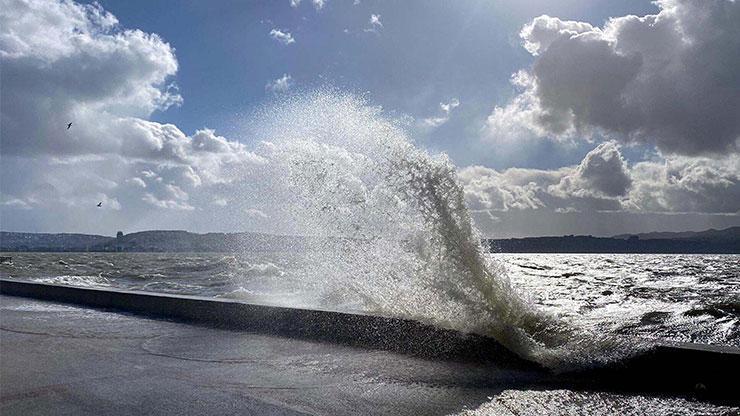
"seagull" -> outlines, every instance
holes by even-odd
[[[71,127],[72,126],[72,122],[70,122],[69,124],[68,122],[67,129],[68,131]]]
[[[98,207],[102,207],[102,203],[104,203],[102,201],[98,203],[97,206]]]

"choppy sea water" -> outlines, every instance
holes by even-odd
[[[567,390],[549,390],[537,391],[505,390],[476,409],[465,409],[457,416],[513,416],[528,415],[549,416],[572,415],[605,416],[624,415],[635,416],[639,415],[662,416],[737,416],[740,409],[689,400],[681,398],[657,397],[600,392],[579,392]]]
[[[740,255],[570,254],[492,254],[491,258],[503,266],[514,289],[536,307],[578,327],[621,336],[636,336],[653,340],[707,343],[740,347]],[[41,282],[90,287],[100,287],[240,299],[245,301],[288,306],[389,314],[349,290],[315,274],[315,263],[322,258],[319,252],[315,257],[290,253],[271,252],[234,255],[217,253],[6,253],[14,258],[12,264],[0,264],[0,276]]]

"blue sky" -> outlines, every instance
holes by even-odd
[[[368,108],[381,108],[382,126],[401,126],[405,138],[432,154],[450,156],[475,222],[484,235],[500,237],[553,234],[614,234],[660,230],[696,230],[740,225],[740,28],[740,2],[727,0],[591,1],[388,1],[288,0],[256,2],[232,1],[140,1],[0,0],[0,113],[0,226],[3,230],[105,233],[157,228],[178,228],[196,231],[277,231],[284,221],[249,193],[282,163],[262,140],[270,142],[307,124],[329,132],[334,114],[367,126],[378,124],[366,118]],[[265,120],[280,120],[284,125],[265,138]],[[357,113],[349,116],[340,106],[348,106]]]
[[[518,34],[522,26],[536,16],[544,14],[601,25],[611,16],[653,14],[658,8],[649,1],[471,1],[439,2],[417,1],[363,1],[356,5],[351,1],[330,1],[319,11],[307,0],[294,9],[287,0],[255,2],[231,1],[204,2],[102,1],[104,8],[114,13],[123,26],[158,34],[173,46],[180,66],[175,79],[185,102],[153,115],[154,120],[174,123],[187,133],[208,126],[227,136],[237,136],[254,109],[273,99],[273,94],[265,89],[265,83],[290,73],[297,89],[308,89],[328,85],[366,95],[371,103],[381,105],[385,110],[420,118],[437,115],[440,103],[456,98],[462,103],[448,123],[421,138],[425,147],[449,153],[459,165],[481,164],[495,168],[521,167],[554,168],[579,162],[592,147],[588,144],[564,147],[547,140],[508,150],[501,156],[493,149],[482,152],[477,142],[479,131],[493,106],[506,103],[515,92],[509,81],[511,74],[531,63],[533,57],[523,49]],[[291,33],[296,42],[283,46],[268,36],[273,27]],[[383,26],[378,32],[366,32],[371,14],[379,15]]]

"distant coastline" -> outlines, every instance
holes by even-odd
[[[489,248],[494,252],[511,253],[629,253],[678,254],[740,254],[740,227],[732,227],[721,230],[709,230],[698,232],[672,232],[637,234],[627,234],[610,237],[574,236],[537,237],[502,239],[491,239],[487,240]]]
[[[6,252],[218,252],[263,251],[299,249],[311,238],[306,237],[282,236],[259,233],[211,233],[201,234],[184,231],[155,230],[124,234],[120,232],[115,237],[98,235],[62,233],[57,234],[12,232],[0,231],[0,252]],[[709,230],[698,232],[669,232],[619,235],[611,237],[569,236],[534,237],[502,239],[488,239],[484,241],[492,252],[507,253],[617,253],[740,254],[740,227],[733,227],[721,230]]]

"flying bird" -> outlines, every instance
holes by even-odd
[[[70,122],[69,124],[68,122],[67,129],[68,131],[71,127],[72,126],[72,122]]]
[[[102,201],[98,203],[97,206],[98,207],[102,207],[102,203],[104,203]]]

